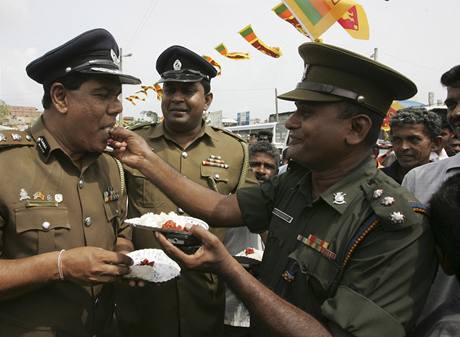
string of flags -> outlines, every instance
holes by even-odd
[[[321,35],[325,33],[336,21],[352,38],[359,39],[369,39],[369,26],[366,14],[363,7],[353,0],[281,0],[283,1],[271,9],[278,17],[292,25],[298,32],[314,41],[321,42]],[[260,40],[250,24],[243,28],[238,32],[248,43],[262,53],[270,57],[277,58],[282,57],[282,52],[280,47],[269,46]],[[140,101],[145,101],[149,90],[155,91],[158,101],[162,96],[162,87],[158,84],[154,84],[149,86],[141,86],[141,90],[132,95],[124,98],[135,105]],[[246,60],[250,59],[250,53],[242,51],[229,51],[223,42],[213,48],[223,57],[234,60]],[[210,56],[204,55],[203,57],[214,66],[220,76],[222,69],[221,65]],[[142,97],[136,94],[143,94]]]

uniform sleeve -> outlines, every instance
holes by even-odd
[[[427,221],[422,219],[423,222],[397,231],[388,231],[381,228],[376,230],[366,238],[353,255],[334,296],[326,300],[321,307],[322,314],[335,326],[357,337],[373,336],[390,337],[404,337],[412,329],[424,303],[436,270],[436,261],[433,242]]]
[[[240,209],[242,213],[244,224],[249,228],[251,232],[259,233],[267,230],[270,222],[273,206],[279,183],[279,177],[277,176],[259,186],[247,187],[237,190],[237,198]]]

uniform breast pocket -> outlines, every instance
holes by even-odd
[[[127,185],[130,201],[139,204],[139,206],[146,208],[153,208],[160,198],[155,194],[161,193],[147,178],[138,171],[134,170],[135,171],[129,171]]]
[[[56,243],[57,236],[65,234],[71,229],[69,220],[67,207],[33,207],[29,208],[25,207],[14,210],[15,215],[16,233],[18,240],[17,244],[22,246],[22,252],[29,252],[30,255],[38,254],[57,250]]]
[[[218,192],[226,194],[232,192],[228,188],[229,179],[228,170],[224,168],[215,167],[211,166],[201,166],[201,178],[207,181],[209,187],[213,189],[218,191]]]
[[[320,248],[311,247],[301,243],[294,252],[291,253],[290,257],[295,260],[296,260],[299,266],[299,275],[296,275],[303,278],[308,289],[309,287],[321,303],[327,297],[339,270],[338,266],[334,260],[325,256],[326,254],[319,252]]]

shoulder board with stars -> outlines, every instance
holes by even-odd
[[[0,148],[8,147],[21,146],[32,146],[34,145],[34,141],[32,137],[26,132],[25,131],[13,130],[0,130]]]
[[[225,129],[222,129],[217,127],[211,126],[211,127],[214,131],[221,132],[234,138],[240,142],[246,143],[246,141],[238,135],[229,131]]]
[[[423,207],[422,205],[414,203],[415,201],[411,194],[403,188],[384,181],[374,181],[361,185],[364,191],[372,209],[380,220],[385,230],[397,230],[412,226],[417,223],[421,223],[424,212],[422,211]]]
[[[149,127],[154,126],[158,124],[157,122],[144,122],[142,123],[136,124],[130,127],[129,126],[129,130],[135,131],[138,130]]]

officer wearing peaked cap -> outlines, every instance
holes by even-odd
[[[249,166],[246,144],[240,138],[220,129],[205,124],[203,113],[209,108],[213,98],[210,83],[217,73],[214,67],[199,55],[184,47],[175,45],[168,48],[159,55],[156,64],[156,68],[161,77],[159,82],[163,84],[164,95],[161,104],[164,119],[161,123],[136,126],[133,130],[143,138],[155,152],[183,175],[202,186],[225,195],[235,193],[236,189],[242,186],[256,183],[252,174],[247,175]],[[224,286],[215,274],[183,270],[180,278],[160,285],[147,285],[142,288],[131,288],[119,286],[117,307],[121,325],[128,336],[151,336],[153,330],[158,337],[215,337],[222,336],[224,317]],[[129,198],[128,217],[137,217],[147,212],[159,213],[172,211],[181,214],[185,213],[177,204],[165,195],[139,171],[126,167],[126,175]],[[153,235],[145,235],[145,231],[133,229],[133,243],[136,249],[151,248],[161,248]],[[213,230],[220,238],[224,236],[223,230]]]
[[[132,259],[116,251],[131,250],[130,229],[123,226],[126,196],[120,163],[110,156],[102,153],[108,144],[109,132],[122,108],[118,98],[122,83],[136,84],[140,82],[137,78],[120,72],[118,60],[119,49],[113,36],[105,29],[96,29],[84,33],[47,53],[29,64],[26,69],[29,76],[44,87],[43,103],[44,112],[28,131],[22,132],[4,132],[5,140],[0,142],[0,164],[2,168],[0,199],[0,301],[0,336],[77,336],[81,337],[115,335],[109,328],[113,310],[110,298],[110,289],[103,285],[128,272]],[[103,199],[109,190],[111,197]]]
[[[138,138],[128,131],[116,130],[113,136],[128,143],[127,152],[141,154],[149,160],[141,166],[125,156],[125,164],[135,166],[191,215],[200,217],[215,225],[226,226],[241,222],[254,232],[269,231],[266,247],[259,273],[260,284],[246,273],[210,233],[199,230],[193,231],[203,242],[202,249],[193,255],[184,255],[161,236],[159,242],[186,267],[213,271],[219,274],[245,303],[253,315],[253,336],[406,336],[412,329],[428,292],[436,267],[433,241],[423,209],[412,195],[378,170],[371,156],[371,148],[377,139],[381,123],[393,99],[407,99],[416,93],[416,86],[407,78],[386,66],[344,49],[320,43],[305,43],[298,48],[306,66],[302,78],[294,90],[284,94],[279,98],[294,101],[297,108],[285,124],[290,131],[289,155],[294,161],[286,173],[260,186],[243,188],[231,197],[217,195],[202,189],[172,171]],[[166,177],[169,183],[161,183]]]

